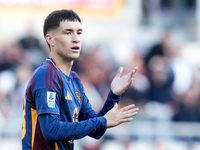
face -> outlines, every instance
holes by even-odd
[[[51,30],[47,36],[48,37],[49,35],[51,48],[51,53],[55,53],[53,54],[55,55],[66,61],[71,61],[79,57],[81,49],[82,37],[82,27],[80,22],[76,21],[69,21],[65,20],[67,21],[60,22],[60,27],[52,31]]]

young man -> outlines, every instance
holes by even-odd
[[[74,140],[82,138],[88,135],[89,136],[98,139],[104,134],[107,128],[113,127],[125,122],[131,121],[133,116],[137,114],[139,108],[134,108],[133,104],[118,110],[117,102],[118,103],[122,93],[132,84],[133,77],[137,70],[136,68],[128,74],[124,76],[121,76],[124,68],[120,67],[111,84],[111,89],[108,95],[108,97],[101,111],[97,115],[94,110],[93,110],[85,93],[78,75],[74,72],[71,69],[74,60],[79,57],[81,49],[82,35],[82,30],[81,21],[78,15],[73,10],[57,10],[48,15],[44,23],[44,36],[50,49],[50,55],[46,60],[39,68],[35,70],[29,83],[26,92],[24,104],[23,115],[22,142],[22,150],[73,150],[74,146]]]

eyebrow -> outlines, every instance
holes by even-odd
[[[73,32],[75,30],[71,29],[65,29],[62,31],[69,31]],[[79,29],[76,31],[83,31],[83,29]]]

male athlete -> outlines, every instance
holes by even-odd
[[[35,70],[29,83],[26,90],[23,113],[22,142],[22,150],[74,150],[74,140],[82,138],[88,135],[89,136],[98,139],[104,134],[107,128],[113,127],[125,122],[131,121],[138,111],[138,108],[134,108],[134,104],[118,109],[118,103],[122,93],[132,84],[133,78],[137,70],[137,67],[127,75],[121,76],[124,68],[120,67],[111,84],[111,88],[106,101],[101,111],[97,115],[94,110],[93,110],[85,93],[79,77],[76,72],[71,71],[71,68],[75,59],[79,57],[81,49],[82,37],[82,30],[81,21],[78,15],[73,10],[58,10],[49,14],[45,20],[43,30],[46,41],[50,49],[50,55],[42,65]]]

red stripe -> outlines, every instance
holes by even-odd
[[[36,135],[34,140],[34,144],[32,150],[55,150],[55,146],[54,142],[50,143],[47,143],[47,142],[44,137],[41,130],[40,124],[38,118],[37,119],[36,129],[35,133]]]
[[[47,68],[46,77],[46,88],[48,88],[48,78],[50,65],[52,63],[49,63]]]
[[[62,89],[62,78],[60,73],[60,93]]]
[[[71,71],[70,75],[78,74],[76,72],[72,71]]]
[[[52,83],[53,85],[52,81],[53,75],[53,68],[55,67],[51,67],[50,80],[50,88],[52,88]]]
[[[73,78],[73,80],[81,80],[78,78]]]
[[[57,69],[55,69],[54,80],[54,85],[53,87],[55,90],[56,86],[56,79],[57,73]]]
[[[36,73],[35,74],[32,79],[28,89],[27,92],[27,96],[30,100],[31,106],[31,108],[34,108],[35,110],[35,106],[32,94],[33,84]]]

